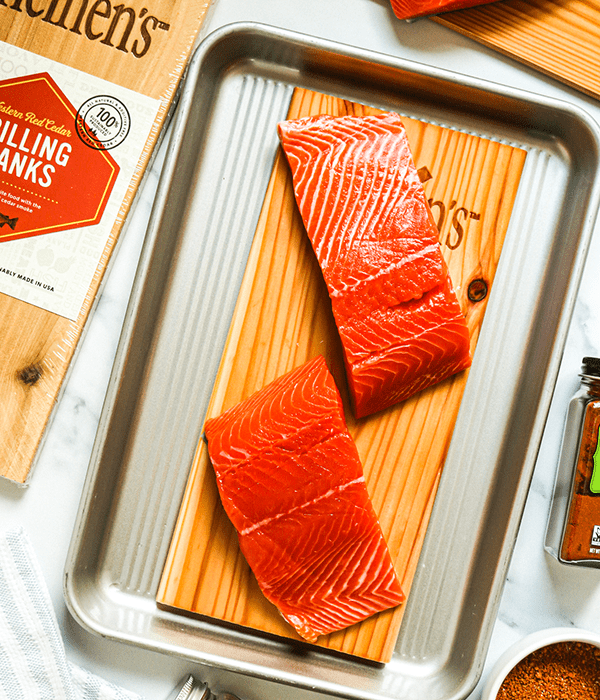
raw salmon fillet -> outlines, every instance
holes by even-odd
[[[362,467],[355,444],[346,427],[340,395],[323,357],[319,356],[275,381],[219,416],[205,422],[205,433],[222,503],[237,532],[241,549],[264,594],[304,639],[313,642],[320,636],[346,627],[402,602],[404,598],[376,515],[367,492]]]
[[[391,0],[392,9],[395,15],[399,19],[409,19],[451,11],[475,6],[483,4],[488,4],[493,0]]]
[[[373,116],[309,117],[279,123],[279,136],[291,169],[296,200],[326,283],[343,348],[349,387],[355,414],[358,419],[391,406],[471,365],[469,332],[441,253],[438,236],[413,159],[402,122],[397,114],[387,113]]]

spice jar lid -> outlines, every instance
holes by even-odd
[[[584,357],[582,361],[582,369],[583,373],[587,375],[600,376],[600,358],[594,357]]]
[[[209,700],[212,696],[206,684],[197,681],[192,675],[187,675],[173,691],[167,700]]]

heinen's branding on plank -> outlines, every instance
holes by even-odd
[[[18,12],[24,12],[31,18],[84,37],[90,41],[95,41],[138,58],[144,57],[150,49],[154,31],[169,31],[171,25],[150,14],[145,6],[138,11],[124,4],[112,5],[110,0],[77,0],[15,0],[11,1],[0,0],[0,6]]]

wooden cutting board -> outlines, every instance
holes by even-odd
[[[325,285],[295,203],[288,165],[280,150],[274,167],[207,415],[215,416],[289,370],[320,353],[324,355],[342,394],[348,426],[357,444],[365,472],[367,485],[405,592],[409,591],[468,373],[462,373],[386,411],[357,421],[350,412],[341,349]],[[492,284],[526,154],[522,150],[437,126],[405,119],[408,138],[435,217],[439,224],[442,247],[469,326],[474,350],[487,303],[486,291]],[[300,639],[262,594],[239,549],[236,534],[222,508],[204,442],[199,442],[157,597],[158,604],[294,640]],[[318,640],[318,646],[381,662],[390,660],[404,610],[404,605]],[[326,113],[334,115],[376,113],[373,109],[320,94],[296,89],[289,111],[289,118]]]
[[[43,0],[36,2],[16,0],[0,0],[0,40],[9,45],[1,61],[15,61],[10,49],[14,46],[53,60],[63,66],[77,69],[160,101],[158,114],[122,204],[78,318],[71,320],[0,292],[0,475],[21,484],[25,483],[100,285],[109,260],[168,111],[172,104],[178,84],[211,0],[153,0],[120,4],[106,0],[96,3]]]
[[[438,23],[455,30],[493,49],[497,50],[578,90],[595,98],[600,98],[600,0],[499,0],[493,3],[444,14],[432,18]]]

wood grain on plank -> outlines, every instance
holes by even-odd
[[[462,34],[486,46],[513,58],[584,93],[596,98],[600,97],[600,2],[596,0],[499,0],[493,3],[438,15],[433,20]]]
[[[50,3],[23,4],[18,0],[0,0],[0,40],[84,72],[160,100],[160,108],[100,260],[78,319],[72,321],[0,293],[0,475],[21,484],[26,481],[98,291],[124,222],[174,97],[197,34],[210,4],[210,0],[154,0],[148,8],[139,11],[136,22],[147,21],[146,30],[151,33],[151,44],[146,54],[137,58],[132,49],[137,38],[137,52],[142,53],[143,33],[132,29],[127,44],[122,43],[131,14],[127,5],[114,6],[111,18],[103,14],[111,7],[109,2],[87,8],[94,14],[88,29],[83,18],[80,31],[74,31],[80,9],[88,7],[86,3]],[[103,43],[118,11],[123,12],[115,26],[112,40]],[[9,49],[5,60],[12,60]]]
[[[280,149],[272,173],[207,415],[214,417],[289,370],[320,353],[324,356],[341,392],[348,426],[361,454],[367,485],[405,592],[409,593],[467,376],[466,371],[379,414],[356,421],[350,409],[341,348],[323,278],[295,203],[290,172]],[[439,226],[442,246],[475,347],[488,298],[476,303],[468,299],[469,282],[481,279],[491,288],[525,158],[523,150],[406,118],[405,125],[413,153]],[[236,534],[220,503],[214,475],[202,440],[195,456],[158,593],[158,604],[295,640],[300,639],[261,593],[238,547]],[[405,608],[401,606],[318,640],[318,646],[381,662],[390,660]],[[370,114],[376,110],[321,94],[299,89],[295,90],[288,118],[319,114]]]

